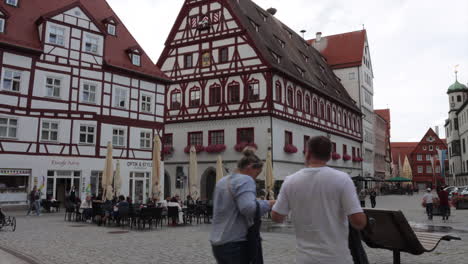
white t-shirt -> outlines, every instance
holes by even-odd
[[[347,216],[358,213],[363,212],[356,193],[356,189],[349,175],[340,171],[327,167],[319,168],[305,168],[292,175],[287,177],[283,184],[277,201],[272,210],[282,215],[287,215],[291,212],[292,221],[295,227],[297,243],[297,250],[296,263],[301,264],[323,263],[344,264],[352,264],[353,262],[348,246],[349,223]]]
[[[432,193],[427,193],[423,196],[423,200],[427,203],[425,204],[429,204],[433,203],[433,197]]]

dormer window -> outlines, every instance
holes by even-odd
[[[17,7],[18,5],[18,0],[6,0],[6,2],[5,0],[6,4]]]
[[[296,65],[296,68],[297,70],[301,75],[303,78],[305,75],[305,71],[303,69]]]
[[[276,36],[274,36],[277,40],[282,48],[286,47],[285,46],[285,42]]]
[[[51,26],[49,32],[49,34],[48,43],[64,46],[65,40],[65,29],[57,26]]]
[[[115,36],[116,34],[116,26],[113,24],[108,24],[107,27],[107,32],[110,36],[111,35]]]
[[[136,66],[141,66],[141,56],[138,54],[132,54],[132,64]]]
[[[114,17],[110,17],[105,19],[101,22],[105,25],[106,29],[108,35],[116,36],[116,31],[117,23],[115,18]]]
[[[252,20],[250,20],[250,22],[254,28],[256,32],[259,32],[259,25]]]
[[[279,65],[281,62],[281,56],[280,56],[274,52],[272,50],[271,53],[274,58]]]
[[[5,31],[5,18],[1,17],[0,18],[0,33],[4,33]]]

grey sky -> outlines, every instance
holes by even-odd
[[[439,125],[443,136],[443,124],[449,108],[446,90],[454,81],[454,66],[460,63],[458,80],[464,84],[468,83],[468,0],[462,0],[343,0],[253,0],[264,8],[274,7],[278,9],[277,17],[297,32],[303,29],[307,30],[306,38],[314,38],[315,32],[321,31],[325,36],[362,29],[362,23],[368,31],[374,74],[374,109],[391,108],[392,141],[419,141],[429,127]],[[159,58],[168,35],[184,1],[180,0],[107,0],[143,48],[155,62]]]

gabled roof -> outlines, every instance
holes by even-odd
[[[346,33],[322,37],[318,43],[315,38],[307,41],[312,45],[326,57],[328,63],[333,69],[353,67],[362,66],[365,44],[367,36],[366,30],[360,30]]]
[[[326,95],[327,96],[336,100],[357,112],[360,112],[356,105],[332,70],[326,62],[322,55],[293,30],[288,27],[275,17],[260,7],[250,0],[227,0],[233,12],[255,43],[256,49],[269,65],[278,71],[287,75]],[[281,59],[279,63],[276,56],[280,56]],[[254,22],[258,27],[258,31],[255,29]],[[285,43],[283,48],[280,42]]]
[[[28,0],[22,1],[18,8],[7,5],[4,1],[0,1],[0,7],[4,9],[10,14],[7,25],[7,29],[5,34],[0,34],[0,44],[5,44],[40,52],[42,48],[39,38],[38,28],[35,22],[41,18],[60,11],[67,7],[79,6],[93,21],[97,27],[104,28],[103,22],[106,18],[113,17],[119,22],[117,37],[111,36],[106,36],[104,51],[104,63],[107,65],[157,78],[163,80],[168,80],[167,76],[159,70],[145,53],[142,54],[141,61],[141,67],[133,65],[126,51],[129,47],[140,46],[120,20],[105,0]]]
[[[381,117],[387,122],[389,127],[390,127],[390,109],[377,109],[379,110],[374,110],[375,114],[379,115]]]

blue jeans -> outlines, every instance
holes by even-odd
[[[213,253],[216,260],[218,264],[249,264],[248,246],[248,242],[233,242],[222,245],[218,246],[212,246]]]
[[[39,216],[40,214],[40,209],[41,205],[40,204],[40,200],[35,200],[37,201],[31,201],[30,204],[27,214],[28,215],[30,214],[33,209],[33,206],[35,210],[37,215]]]

